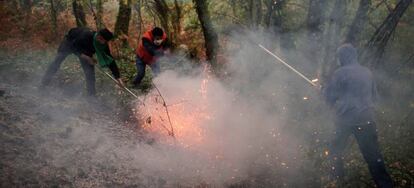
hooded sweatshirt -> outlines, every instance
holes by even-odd
[[[356,49],[351,44],[346,44],[338,48],[337,55],[340,63],[340,67],[334,73],[324,92],[324,95],[328,104],[334,107],[337,115],[337,123],[344,126],[348,126],[369,124],[370,122],[374,121],[374,115],[373,104],[377,97],[377,93],[376,88],[371,71],[358,63],[358,58]]]

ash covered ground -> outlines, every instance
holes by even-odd
[[[140,130],[139,123],[128,118],[130,107],[119,101],[119,93],[113,86],[102,80],[102,76],[97,73],[98,100],[91,103],[83,94],[84,80],[78,78],[83,76],[76,58],[72,57],[62,67],[51,87],[39,89],[39,82],[49,58],[34,53],[21,56],[2,54],[0,92],[0,126],[1,132],[0,141],[3,145],[0,150],[1,162],[0,177],[1,183],[0,187],[195,187],[258,187],[300,185],[311,182],[320,184],[312,177],[298,181],[292,177],[299,171],[306,173],[299,164],[288,164],[289,156],[281,154],[275,167],[272,161],[266,158],[270,156],[266,148],[284,148],[276,145],[257,146],[252,142],[254,151],[243,149],[251,146],[236,140],[224,145],[221,151],[226,159],[216,162],[200,153],[168,145],[159,144],[157,140]],[[224,137],[237,138],[238,134],[249,135],[248,130],[222,132]],[[292,153],[292,149],[280,150],[280,153]],[[271,138],[275,136],[260,132],[267,135]],[[205,146],[206,151],[211,146]]]
[[[189,150],[185,148],[162,144],[158,139],[139,128],[142,124],[129,118],[132,107],[127,104],[134,100],[121,93],[101,75],[97,73],[98,100],[90,103],[83,93],[83,73],[76,58],[70,57],[62,66],[51,87],[44,89],[39,89],[40,78],[54,53],[41,51],[20,55],[10,55],[4,52],[0,52],[0,142],[2,146],[0,150],[0,187],[284,187],[332,187],[326,179],[329,167],[326,163],[325,153],[332,125],[327,116],[322,116],[322,109],[311,94],[311,100],[302,100],[302,93],[309,95],[310,91],[296,88],[304,88],[300,80],[295,82],[295,76],[288,76],[286,70],[268,73],[260,71],[260,67],[253,69],[261,74],[257,80],[254,72],[225,86],[243,86],[239,94],[243,96],[233,101],[229,98],[212,101],[213,107],[219,107],[220,116],[217,126],[211,126],[210,143],[199,148],[204,151]],[[388,167],[394,179],[399,187],[410,187],[412,183],[411,148],[398,142],[411,142],[409,126],[392,129],[386,124],[380,123],[380,139]],[[374,186],[356,143],[348,149],[346,169],[347,171],[346,184],[341,187],[367,187]],[[185,87],[194,86],[193,80],[180,77],[182,85],[174,87],[160,87],[164,92],[170,90],[176,95],[183,94],[175,91],[177,88],[185,91]],[[204,154],[212,151],[222,153],[218,160],[213,160]],[[212,95],[219,95],[228,90],[220,91],[221,86],[213,89]],[[247,60],[242,69],[250,70],[250,64]],[[249,81],[256,84],[258,79],[263,81],[258,84],[249,85]],[[290,87],[283,85],[286,80]],[[161,81],[169,78],[161,76]],[[269,70],[268,66],[264,66],[264,70]]]

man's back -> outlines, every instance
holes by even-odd
[[[342,67],[335,71],[333,77],[326,90],[326,95],[328,102],[335,107],[338,118],[339,121],[345,124],[358,124],[365,123],[369,121],[373,121],[373,102],[376,97],[376,88],[371,71],[367,68],[359,64],[354,57],[342,57]],[[345,55],[350,55],[349,53],[345,53]]]
[[[86,55],[91,56],[95,53],[95,50],[93,44],[93,39],[95,32],[88,28],[80,27],[76,28],[72,28],[68,33],[66,37],[68,39],[67,40],[71,41],[74,49],[75,50],[79,53],[82,53]]]
[[[358,64],[357,50],[350,44],[345,44],[338,48],[337,54],[341,67],[336,70],[331,81],[327,86],[324,92],[329,104],[335,107],[337,115],[336,126],[334,137],[330,147],[330,153],[329,157],[333,165],[331,169],[331,176],[333,180],[344,180],[344,153],[345,153],[349,136],[353,135],[357,142],[364,158],[368,165],[369,170],[377,186],[377,187],[392,188],[392,180],[385,168],[384,160],[381,154],[378,142],[376,125],[374,118],[373,102],[376,97],[376,88],[371,71],[367,68]]]

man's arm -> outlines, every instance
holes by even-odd
[[[109,45],[107,45],[105,49],[105,53],[112,58],[113,58],[113,57],[110,51]]]
[[[109,64],[108,68],[109,68],[112,73],[112,75],[113,75],[115,79],[119,79],[120,77],[120,73],[117,65],[114,60],[113,63]]]
[[[123,87],[125,87],[125,85],[122,79],[121,79],[119,70],[117,65],[114,60],[113,63],[112,63],[107,67],[111,70],[112,74],[116,80],[117,80],[119,85]]]
[[[325,99],[329,105],[333,106],[339,97],[340,92],[340,74],[337,73],[339,72],[335,72],[330,81],[326,87],[323,91],[323,96],[324,94]]]
[[[144,48],[149,52],[151,56],[162,56],[163,54],[163,50],[158,47],[152,43],[153,42],[147,39],[148,38],[143,38],[142,41]]]
[[[106,55],[107,55],[113,59],[112,63],[109,64],[108,67],[110,70],[113,76],[118,82],[121,86],[125,86],[120,76],[120,72],[116,63],[112,55],[111,54],[109,46],[107,45],[105,49],[105,51]]]

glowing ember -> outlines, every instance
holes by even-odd
[[[140,106],[138,112],[140,118],[144,124],[143,128],[152,134],[157,135],[162,140],[172,144],[179,144],[186,148],[188,147],[195,146],[202,143],[205,138],[205,131],[202,127],[203,122],[205,122],[214,119],[212,113],[208,111],[208,101],[207,103],[208,96],[207,94],[210,75],[209,67],[206,65],[203,70],[203,78],[200,82],[200,86],[197,92],[184,92],[177,96],[163,96],[165,100],[166,104],[164,104],[162,99],[158,92],[153,90],[144,98],[145,106]],[[169,123],[166,108],[167,108],[171,119],[172,127]],[[172,135],[173,132],[177,142],[174,142],[172,137],[167,137],[164,135]],[[160,92],[164,95],[163,90],[161,85]],[[199,93],[199,96],[194,96],[194,93]]]

